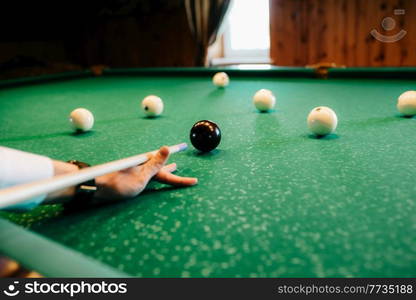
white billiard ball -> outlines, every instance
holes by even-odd
[[[156,117],[162,114],[164,107],[163,101],[160,97],[153,95],[149,95],[142,100],[141,105],[143,111],[147,117]]]
[[[330,107],[321,106],[313,109],[309,114],[307,118],[307,124],[310,131],[314,134],[318,136],[324,136],[332,133],[337,129],[338,119],[336,114]]]
[[[398,99],[397,106],[398,111],[402,114],[406,116],[412,116],[416,115],[416,91],[407,91],[400,95]]]
[[[276,100],[275,97],[271,91],[267,89],[259,89],[261,90],[257,91],[253,97],[253,102],[255,106],[259,111],[264,112],[268,111],[274,108]]]
[[[84,108],[77,108],[70,113],[69,119],[72,126],[75,130],[83,131],[87,131],[91,130],[94,124],[94,117],[92,113],[88,110]]]
[[[229,85],[229,76],[224,72],[219,72],[215,74],[212,79],[214,85],[218,87],[224,87]]]

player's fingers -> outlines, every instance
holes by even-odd
[[[155,180],[156,180],[163,183],[169,184],[175,186],[191,186],[197,184],[198,181],[197,178],[185,177],[178,176],[165,171],[161,171],[155,176]]]
[[[141,192],[145,187],[150,180],[162,169],[165,163],[169,156],[169,148],[165,147],[161,147],[157,153],[153,155],[149,154],[149,160],[145,164],[141,165],[125,170],[126,176],[120,180],[120,184],[115,188],[118,190],[123,191],[123,194],[133,195],[134,196]]]
[[[150,153],[147,154],[148,160],[144,165],[139,165],[124,169],[119,172],[126,173],[130,173],[135,174],[137,175],[142,173],[143,166],[147,164],[151,161],[154,156],[154,154]]]
[[[176,163],[172,163],[170,164],[169,164],[163,167],[162,170],[165,171],[169,172],[171,173],[176,171],[177,170],[177,166]]]
[[[150,178],[156,175],[162,168],[165,164],[169,157],[169,148],[165,146],[164,146],[159,149],[159,150],[148,162],[141,166],[141,168],[140,172],[146,175],[146,177],[149,176]]]

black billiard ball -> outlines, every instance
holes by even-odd
[[[219,145],[221,138],[221,132],[218,126],[213,122],[206,120],[202,120],[195,123],[192,128],[190,132],[190,139],[193,146],[197,149],[202,152],[208,152],[214,149]]]

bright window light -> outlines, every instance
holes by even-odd
[[[231,50],[236,50],[269,49],[270,45],[269,28],[269,0],[234,0],[230,10],[228,19],[229,23],[229,41]]]
[[[223,32],[223,56],[212,58],[209,64],[216,65],[247,64],[271,64],[270,53],[269,6],[269,0],[233,0],[229,11],[224,23]]]

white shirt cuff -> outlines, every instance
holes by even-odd
[[[0,189],[5,188],[38,180],[50,178],[54,175],[53,161],[47,157],[0,146]],[[42,195],[28,200],[20,204],[7,207],[7,210],[28,210],[33,208],[40,204],[45,199],[47,195]]]

